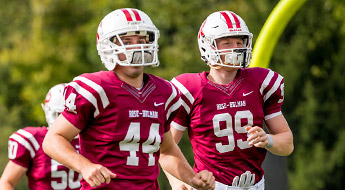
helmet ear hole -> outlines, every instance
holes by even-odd
[[[152,32],[148,32],[148,42],[152,43],[155,39],[155,34]]]
[[[117,40],[116,36],[114,36],[110,38],[109,37],[109,41],[115,44]]]
[[[202,46],[201,51],[206,52],[205,47],[204,49]]]

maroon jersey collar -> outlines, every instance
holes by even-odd
[[[245,77],[247,72],[245,68],[240,68],[242,69],[238,69],[237,74],[234,80],[228,84],[226,85],[218,84],[211,81],[207,78],[209,72],[205,72],[205,71],[201,73],[201,76],[202,80],[206,81],[208,84],[218,89],[228,95],[231,96],[235,90],[241,83]]]
[[[151,76],[145,73],[143,77],[144,83],[143,87],[139,90],[136,88],[123,81],[122,81],[117,77],[115,73],[113,73],[116,82],[120,82],[121,85],[120,86],[127,91],[142,103],[147,99],[147,98],[153,91],[156,87],[153,81],[152,80]]]

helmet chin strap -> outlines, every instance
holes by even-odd
[[[208,64],[212,69],[216,69],[217,70],[223,67],[224,66],[218,65],[214,65]]]

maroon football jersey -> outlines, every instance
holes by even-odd
[[[81,186],[80,181],[82,176],[76,172],[64,166],[51,158],[43,152],[42,145],[43,140],[47,132],[48,131],[46,127],[27,127],[17,131],[13,134],[10,137],[8,145],[8,155],[10,160],[15,163],[19,165],[28,169],[26,174],[28,179],[28,186],[30,190],[45,190],[66,189],[64,190],[80,189]],[[77,138],[71,141],[72,146],[78,151],[79,149],[79,142]]]
[[[283,101],[283,91],[284,85],[282,76],[268,69],[258,68],[247,68],[245,69],[239,69],[236,78],[230,84],[224,85],[216,84],[207,79],[208,72],[192,74],[182,74],[173,79],[172,82],[181,92],[182,106],[176,117],[172,123],[172,127],[183,131],[187,129],[194,153],[195,164],[194,167],[195,173],[205,169],[213,172],[216,180],[227,185],[231,185],[234,177],[239,176],[247,170],[255,174],[257,183],[262,177],[264,172],[261,166],[266,154],[266,149],[250,146],[246,140],[247,136],[246,125],[262,127],[264,119],[269,119],[281,114],[281,108]]]
[[[87,73],[77,77],[65,87],[66,108],[62,115],[76,127],[80,129],[80,153],[94,163],[101,164],[117,175],[117,178],[111,180],[110,184],[103,184],[97,188],[118,189],[159,189],[157,179],[159,172],[158,162],[160,150],[160,145],[163,140],[163,133],[168,132],[172,116],[181,104],[178,90],[168,81],[149,74],[144,74],[144,84],[141,89],[137,89],[118,79],[114,72],[110,71],[103,71],[94,73]],[[82,180],[82,189],[90,189],[87,183]]]

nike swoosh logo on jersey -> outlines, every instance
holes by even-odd
[[[246,96],[252,93],[254,91],[252,91],[248,93],[243,93],[243,96]]]
[[[157,106],[155,107],[165,104],[163,103],[158,103],[154,102],[154,106]]]

